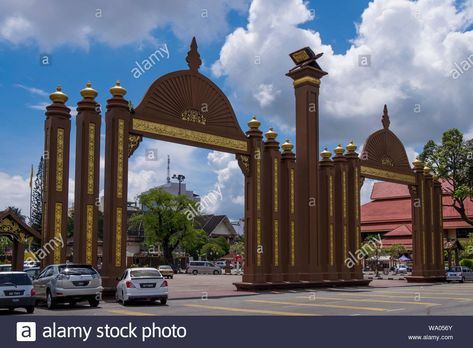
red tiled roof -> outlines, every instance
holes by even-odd
[[[407,236],[411,237],[412,235],[412,225],[410,224],[408,225],[404,224],[406,225],[402,225],[391,231],[385,234],[383,237],[394,237]]]
[[[409,188],[405,185],[387,182],[376,182],[373,186],[372,192],[370,197],[372,200],[383,199],[388,199],[399,198],[410,197]]]
[[[411,201],[407,186],[399,184],[384,182],[378,182],[374,184],[371,196],[374,200],[361,206],[361,228],[362,232],[374,232],[391,231],[403,225],[410,225],[412,221],[411,214]],[[452,200],[448,194],[444,193],[443,200],[443,212],[444,228],[471,228],[471,226],[463,221],[455,209],[451,206]],[[468,216],[473,216],[473,202],[467,199],[465,202],[466,211]],[[450,186],[446,181],[441,184],[445,188]]]
[[[385,248],[389,247],[396,244],[401,245],[402,245],[408,249],[412,249],[412,238],[402,238],[404,239],[396,238],[397,239],[393,238],[389,239],[382,239],[382,247]]]

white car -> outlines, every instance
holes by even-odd
[[[473,272],[470,268],[462,266],[453,266],[448,269],[446,279],[447,282],[456,281],[462,282],[467,281],[473,281]]]
[[[168,294],[168,283],[157,269],[153,268],[129,268],[124,271],[123,275],[119,278],[117,278],[118,282],[116,290],[116,298],[117,302],[121,302],[126,305],[133,301],[143,300],[152,302],[159,300],[162,305],[167,304]]]
[[[34,311],[36,299],[35,298],[35,293],[30,277],[24,272],[2,272],[0,275],[0,308],[6,308],[12,311],[16,308],[22,307],[26,309],[27,313],[32,314]]]

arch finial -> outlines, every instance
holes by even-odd
[[[383,111],[382,122],[384,129],[388,129],[390,125],[390,121],[388,113],[387,105],[385,103]]]
[[[186,59],[187,62],[190,70],[196,72],[197,72],[202,63],[198,49],[197,43],[195,37],[193,37]]]

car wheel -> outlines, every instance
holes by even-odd
[[[47,291],[46,304],[48,309],[53,309],[56,305],[55,301],[49,289]]]
[[[213,273],[215,275],[217,275],[221,273],[217,270],[214,270]]]
[[[90,306],[95,308],[96,307],[99,305],[100,301],[98,299],[94,298],[90,298],[88,301]]]
[[[198,271],[197,270],[193,270],[192,273],[193,275],[197,275],[198,273]]]
[[[11,312],[15,310],[15,308],[13,307],[9,307],[8,310],[9,311]]]
[[[164,299],[160,299],[161,306],[162,305],[166,305],[167,301],[167,298],[162,298]]]
[[[34,312],[35,308],[34,306],[30,306],[26,307],[26,310],[28,314],[32,314]]]

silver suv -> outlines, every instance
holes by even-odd
[[[92,307],[97,307],[100,301],[103,289],[100,275],[92,266],[88,265],[74,264],[70,263],[68,264],[57,264],[48,266],[34,279],[33,284],[36,294],[38,300],[46,302],[48,309],[54,308],[57,303],[67,303],[74,306],[77,302],[87,300]]]
[[[190,261],[186,270],[186,273],[190,273],[195,275],[207,273],[210,274],[218,275],[222,273],[221,268],[217,266],[213,263],[208,261]]]

